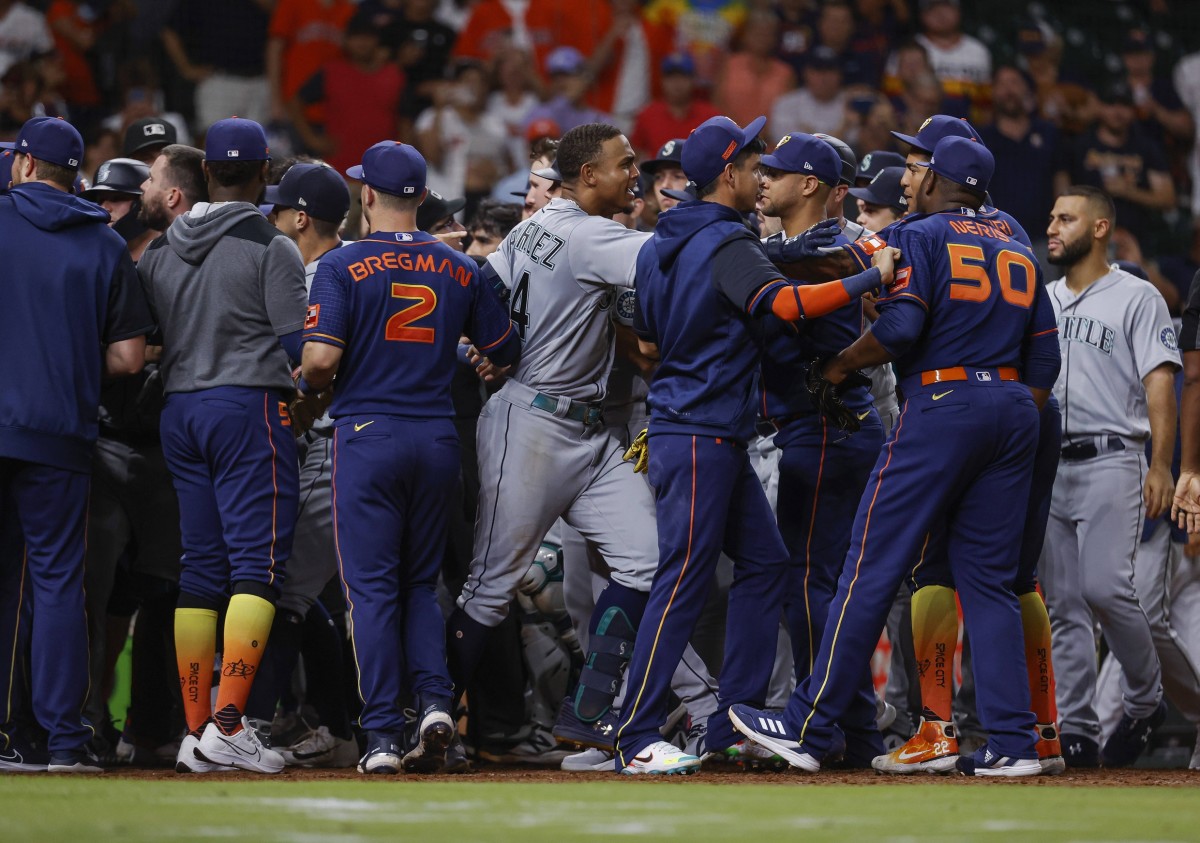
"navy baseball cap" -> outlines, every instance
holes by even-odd
[[[842,161],[832,146],[810,134],[799,132],[782,136],[772,153],[762,156],[761,165],[777,170],[789,173],[798,173],[815,176],[820,182],[831,187],[838,185],[841,175]]]
[[[662,61],[660,70],[662,74],[682,74],[690,76],[695,74],[695,65],[692,56],[686,52],[678,52],[667,55]]]
[[[869,184],[862,187],[851,188],[848,192],[851,196],[870,204],[890,207],[902,213],[907,212],[908,204],[901,186],[901,180],[905,172],[905,167],[901,166],[885,167],[878,172]]]
[[[682,167],[688,179],[702,187],[716,179],[737,154],[756,139],[766,123],[766,116],[759,116],[743,129],[727,116],[716,116],[705,121],[692,131],[685,143],[681,158]]]
[[[939,114],[926,119],[915,136],[906,135],[895,131],[890,132],[893,136],[917,150],[928,154],[932,153],[940,140],[952,136],[970,139],[977,139],[979,135],[972,125],[964,119]]]
[[[994,157],[984,144],[970,139],[952,136],[944,138],[938,142],[929,161],[920,164],[941,176],[983,194],[987,189],[995,169]]]
[[[875,150],[865,154],[859,164],[856,175],[856,180],[867,184],[872,180],[883,170],[890,167],[904,167],[906,163],[906,158],[898,153],[885,150]]]
[[[65,120],[51,117],[35,117],[27,121],[22,127],[15,143],[15,152],[29,155],[37,159],[71,169],[78,169],[84,155],[84,142],[77,129]]]
[[[659,150],[656,158],[646,161],[640,166],[640,170],[653,176],[658,171],[668,166],[682,169],[682,155],[685,142],[683,139],[673,139],[666,142]]]
[[[382,192],[400,196],[418,196],[425,190],[427,169],[425,158],[413,147],[398,141],[380,141],[364,152],[361,164],[350,167],[346,172],[349,177],[361,181]]]
[[[858,168],[858,158],[848,144],[839,138],[823,133],[814,133],[813,137],[820,139],[831,146],[840,159],[841,167],[839,182],[847,186],[853,186],[855,182],[856,172]]]
[[[210,126],[207,132],[205,142],[205,161],[217,161],[236,160],[263,161],[270,160],[269,146],[266,135],[261,125],[254,121],[244,118],[233,117],[220,120]]]
[[[343,178],[331,166],[315,163],[298,163],[289,168],[278,185],[271,185],[266,188],[265,195],[266,203],[273,206],[283,206],[306,212],[310,216],[324,221],[340,223],[348,212],[350,204],[350,194]]]

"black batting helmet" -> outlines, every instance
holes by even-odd
[[[129,158],[115,158],[101,164],[96,173],[95,179],[91,187],[82,193],[83,198],[96,202],[106,194],[115,193],[138,197],[142,195],[141,185],[149,177],[150,169],[145,163]]]
[[[858,164],[857,157],[850,147],[841,139],[822,133],[815,133],[814,136],[826,142],[834,148],[842,162],[841,175],[839,183],[850,187],[854,187]]]

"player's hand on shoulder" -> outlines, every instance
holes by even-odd
[[[1190,542],[1193,535],[1200,534],[1200,474],[1190,471],[1183,471],[1175,486],[1173,499],[1171,505],[1171,517],[1179,528],[1187,530]]]
[[[900,258],[901,253],[898,248],[889,246],[875,251],[872,255],[872,265],[880,270],[882,283],[885,287],[893,282],[896,261]]]

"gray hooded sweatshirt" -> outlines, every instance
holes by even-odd
[[[138,272],[163,336],[162,372],[166,393],[197,391],[222,386],[293,390],[288,357],[277,338],[303,328],[307,304],[304,266],[297,246],[268,222],[254,205],[242,202],[198,203],[190,212],[176,219],[164,235],[151,244],[138,264]]]

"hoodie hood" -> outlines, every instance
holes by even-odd
[[[659,216],[655,229],[654,246],[659,265],[664,271],[673,264],[695,236],[711,223],[722,220],[729,221],[744,226],[744,219],[737,211],[727,206],[703,200],[695,200],[682,203]]]
[[[44,231],[57,231],[82,225],[97,224],[107,224],[110,218],[108,212],[91,202],[41,183],[31,182],[14,187],[8,194],[17,213],[33,225]]]
[[[187,213],[177,218],[166,231],[167,242],[181,259],[192,265],[200,265],[219,240],[233,228],[242,223],[255,218],[263,218],[257,206],[243,202],[229,202],[220,204],[199,203]]]

